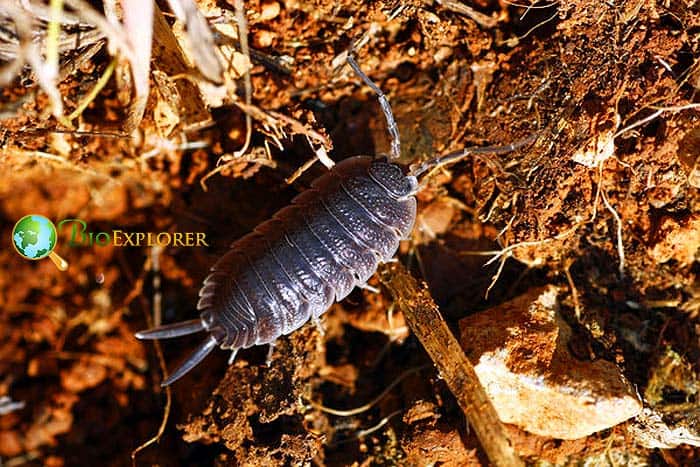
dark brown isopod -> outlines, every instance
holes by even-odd
[[[170,338],[207,330],[209,336],[161,385],[166,386],[177,380],[201,361],[217,346],[235,351],[256,345],[271,344],[279,337],[293,332],[310,320],[317,320],[334,302],[342,300],[357,286],[362,286],[375,272],[380,262],[389,261],[397,251],[400,240],[409,237],[416,218],[417,176],[436,165],[455,161],[470,153],[507,151],[528,143],[529,139],[517,145],[466,150],[428,161],[408,174],[401,166],[388,160],[362,156],[345,159],[313,182],[310,188],[299,195],[287,206],[231,246],[229,250],[212,268],[199,293],[199,319],[161,326],[135,334],[140,339]],[[353,68],[378,95],[392,138],[392,159],[399,156],[399,135],[386,97],[359,69],[350,54],[347,60]]]

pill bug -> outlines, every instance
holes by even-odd
[[[419,189],[418,176],[435,166],[455,161],[475,152],[507,152],[528,143],[531,138],[509,146],[468,149],[429,160],[411,171],[392,161],[398,159],[400,152],[399,134],[387,99],[380,89],[360,70],[352,55],[348,54],[347,61],[355,71],[377,94],[392,137],[391,159],[356,156],[343,160],[313,182],[309,188],[293,199],[290,205],[277,212],[271,219],[260,224],[249,234],[234,242],[226,254],[215,263],[200,289],[197,307],[200,318],[166,325],[135,333],[140,340],[170,338],[206,331],[209,335],[161,385],[168,386],[200,363],[216,346],[233,351],[232,359],[238,349],[273,343],[278,337],[291,333],[310,320],[315,321],[334,303],[343,299],[357,286],[363,286],[374,273],[381,262],[389,261],[397,251],[401,239],[408,239],[416,219],[416,194]]]

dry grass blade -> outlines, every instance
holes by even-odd
[[[216,52],[217,48],[215,42],[213,34],[206,20],[199,11],[196,4],[193,0],[169,0],[168,2],[175,16],[186,25],[186,34],[185,36],[195,64],[204,77],[217,84],[223,82],[223,68],[219,60]]]
[[[48,95],[52,114],[59,120],[63,120],[63,103],[55,82],[57,77],[57,67],[51,64],[56,61],[48,57],[46,61],[42,59],[38,46],[32,40],[31,26],[33,22],[31,16],[21,7],[9,3],[0,7],[0,14],[13,20],[21,46],[17,54],[16,65],[10,67],[0,73],[1,80],[0,84],[5,85],[15,78],[17,73],[25,63],[29,64],[35,73],[36,79],[41,88]],[[60,12],[53,14],[55,20],[60,16]],[[57,32],[54,27],[54,35]]]
[[[0,43],[0,60],[11,62],[0,68],[0,86],[5,86],[11,82],[21,70],[25,63],[29,54],[35,51],[35,47],[32,41],[32,32],[30,28],[31,19],[25,11],[12,5],[0,5],[0,32],[2,40]],[[13,27],[16,31],[15,35],[8,33]],[[9,47],[5,45],[9,43]]]
[[[84,0],[64,0],[65,4],[73,8],[80,19],[95,26],[106,38],[112,51],[118,51],[129,63],[133,80],[134,93],[124,128],[127,133],[133,131],[139,124],[144,113],[150,87],[149,81],[153,17],[153,3],[134,0],[126,0],[122,1],[123,11],[123,25],[119,22],[116,5],[113,1],[104,3],[108,17],[105,17]]]
[[[81,101],[73,112],[68,116],[68,120],[73,120],[79,117],[82,113],[98,95],[101,90],[105,87],[114,70],[116,63],[116,59],[113,59],[109,64],[98,81],[85,98]]]
[[[150,86],[149,79],[151,50],[153,3],[133,0],[124,0],[123,5],[123,27],[114,13],[109,20],[83,0],[53,0],[48,7],[23,2],[17,5],[9,3],[0,6],[0,42],[5,44],[0,52],[0,59],[15,59],[0,71],[0,84],[5,85],[17,76],[26,62],[30,65],[41,88],[49,97],[52,113],[60,122],[70,128],[71,124],[63,115],[63,101],[56,85],[64,74],[59,72],[59,55],[64,51],[87,46],[91,55],[100,49],[93,46],[104,38],[108,40],[111,48],[120,52],[130,64],[134,87],[134,95],[126,125],[127,132],[137,128],[145,109]],[[42,59],[41,48],[43,39],[40,33],[46,29],[46,60]],[[77,32],[66,34],[63,30],[66,23]],[[63,3],[74,10],[74,15],[63,11]],[[87,33],[88,43],[80,43],[84,29]],[[111,11],[117,11],[113,1]],[[110,1],[105,6],[109,11]]]
[[[58,77],[59,55],[59,40],[61,24],[60,23],[63,8],[63,4],[62,0],[50,0],[50,20],[47,29],[46,52],[46,67],[50,71],[53,81]]]
[[[129,60],[134,82],[134,95],[124,127],[125,131],[129,133],[137,128],[144,114],[148,98],[150,86],[149,78],[150,74],[150,65],[153,31],[153,25],[154,3],[150,1],[144,2],[137,0],[122,0],[124,15],[124,29],[130,39],[132,54]]]
[[[46,33],[49,24],[59,25],[58,35],[54,34],[55,42],[60,58],[58,80],[59,82],[76,71],[84,63],[97,53],[104,46],[105,36],[101,31],[90,24],[83,22],[74,14],[61,10],[53,15],[59,19],[50,24],[51,12],[46,5],[31,3],[23,3],[24,11],[30,21],[23,21],[22,26],[27,30],[25,39],[22,41],[21,31],[13,25],[12,16],[2,15],[2,6],[0,6],[0,61],[11,62],[18,68],[10,79],[14,78],[19,73],[24,62],[24,55],[26,51],[26,45],[31,42],[41,51],[51,35]]]
[[[456,399],[480,441],[490,461],[497,466],[520,466],[524,465],[514,450],[492,404],[481,385],[472,365],[444,320],[425,285],[420,285],[400,263],[393,263],[383,268],[380,274],[380,278],[390,291],[398,307],[402,310],[410,327],[418,338]]]
[[[238,0],[234,1],[236,18],[241,51],[250,61],[250,55],[248,43],[248,29],[244,5],[242,0]],[[250,142],[252,130],[252,119],[250,114],[246,112],[245,118],[246,124],[246,138],[242,148],[235,152],[234,157],[239,157],[247,152]],[[244,81],[245,99],[245,104],[250,107],[252,103],[252,83],[249,68],[243,76]]]
[[[77,16],[87,23],[95,26],[108,39],[111,48],[121,51],[131,62],[132,51],[131,42],[124,28],[115,20],[109,20],[84,0],[64,0],[65,4],[69,6],[75,10]]]

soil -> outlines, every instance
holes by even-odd
[[[560,288],[564,316],[577,335],[576,356],[614,361],[652,406],[698,403],[700,272],[700,9],[695,2],[635,0],[604,2],[569,0],[517,4],[506,0],[377,2],[252,0],[244,3],[251,49],[251,102],[246,106],[243,78],[224,84],[231,102],[207,108],[214,96],[186,93],[167,58],[175,51],[154,47],[149,99],[137,129],[123,134],[130,114],[122,74],[114,74],[78,120],[82,133],[65,128],[53,117],[29,67],[0,93],[0,395],[25,405],[0,414],[0,459],[3,465],[129,465],[133,452],[165,426],[159,440],[134,454],[137,465],[486,465],[488,461],[457,404],[386,291],[357,290],[323,316],[323,332],[311,325],[279,340],[266,364],[267,348],[244,349],[228,367],[228,353],[218,350],[168,390],[161,389],[164,366],[171,370],[197,345],[201,335],[154,344],[139,342],[133,334],[158,320],[167,323],[196,318],[197,292],[211,265],[240,237],[288,203],[326,169],[317,162],[291,183],[285,182],[327,142],[331,159],[389,152],[389,136],[377,98],[338,57],[366,32],[366,42],[356,53],[360,66],[388,96],[401,134],[403,164],[471,146],[506,145],[535,135],[531,144],[507,153],[476,154],[431,174],[419,196],[418,218],[412,239],[403,243],[398,258],[426,283],[453,331],[459,319],[506,301],[532,288],[552,283]],[[208,247],[69,246],[70,228],[60,228],[57,252],[70,263],[63,273],[48,260],[26,261],[10,245],[14,223],[29,212],[54,220],[83,219],[89,232],[204,232]],[[623,424],[578,441],[546,439],[507,427],[518,452],[528,461],[690,465],[700,462],[700,450],[684,445],[670,450],[647,449],[636,443]],[[68,114],[92,90],[112,59],[104,47],[69,73],[58,87]],[[235,2],[197,1],[211,24],[235,24]],[[246,145],[246,110],[253,116],[251,138],[243,156],[207,179],[207,174]],[[378,401],[351,415],[328,413],[362,406],[391,387]],[[76,59],[66,51],[62,63]]]

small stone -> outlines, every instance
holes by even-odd
[[[700,256],[700,215],[692,214],[679,221],[670,217],[665,217],[661,219],[657,232],[658,240],[649,251],[651,257],[657,262],[662,264],[673,259],[683,266],[691,264]]]
[[[448,229],[455,214],[455,209],[454,204],[450,198],[444,197],[436,200],[431,203],[422,210],[419,219],[419,227],[423,233],[425,233],[430,240],[434,239],[438,236],[444,234]]]
[[[637,415],[643,409],[636,392],[613,363],[603,360],[590,362],[577,360],[570,352],[568,342],[573,332],[559,314],[556,287],[533,289],[519,297],[483,312],[465,318],[460,321],[461,344],[474,364],[476,373],[494,405],[500,419],[537,435],[561,439],[577,439],[611,427]]]
[[[261,48],[266,48],[271,46],[276,38],[276,34],[274,32],[265,30],[259,30],[254,36],[253,42],[256,47]]]
[[[260,16],[260,21],[268,21],[273,19],[277,17],[280,13],[281,8],[278,2],[273,1],[269,2],[263,3]]]

